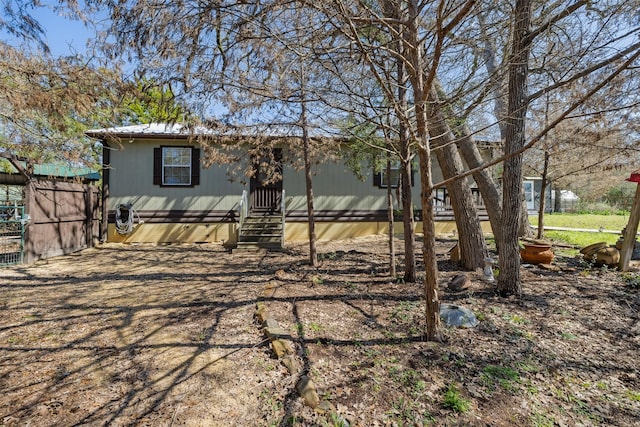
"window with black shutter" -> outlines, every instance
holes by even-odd
[[[154,172],[153,181],[154,185],[167,186],[181,186],[192,187],[200,184],[200,149],[187,146],[161,146],[154,149]]]

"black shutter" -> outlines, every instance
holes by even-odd
[[[200,185],[200,148],[193,148],[192,151],[191,177],[191,186]]]
[[[411,186],[413,187],[415,184],[415,169],[413,163],[411,163],[411,167],[410,169],[411,175],[410,173]]]
[[[374,169],[373,174],[373,185],[377,187],[380,187],[382,183],[382,172],[376,172]]]
[[[156,147],[158,148],[154,148],[153,181],[153,185],[162,185],[162,148]]]

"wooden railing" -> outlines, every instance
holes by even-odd
[[[285,191],[283,188],[281,195],[281,214],[282,222],[281,241],[282,247],[284,247],[285,241],[285,226],[286,208],[285,195]]]
[[[449,217],[453,217],[453,209],[450,198],[445,188],[439,188],[434,191],[434,213],[436,218]],[[486,215],[486,208],[482,197],[479,190],[473,187],[472,192],[473,202],[479,213],[482,217]]]
[[[248,214],[249,205],[248,192],[247,190],[243,190],[240,202],[239,203],[239,227],[241,230],[244,222],[244,221]]]

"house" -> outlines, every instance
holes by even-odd
[[[553,184],[546,186],[545,195],[545,213],[562,212],[569,211],[576,208],[579,202],[578,196],[570,190],[560,190]],[[523,179],[523,185],[524,197],[527,208],[529,214],[537,215],[539,211],[542,194],[542,178],[535,176],[525,176]]]
[[[107,218],[102,230],[104,240],[118,242],[220,242],[231,245],[248,241],[269,243],[276,239],[277,243],[308,240],[306,192],[304,173],[293,166],[285,143],[273,148],[267,165],[277,172],[278,179],[265,179],[264,161],[242,155],[242,137],[236,137],[240,162],[246,165],[219,163],[203,168],[204,147],[199,144],[197,136],[212,134],[210,129],[187,129],[179,125],[149,124],[88,131],[87,135],[101,140],[104,148],[103,193],[103,218]],[[320,240],[343,239],[385,233],[388,227],[386,179],[370,170],[363,182],[339,160],[325,162],[314,166],[313,187],[316,237]],[[441,215],[440,231],[453,230],[453,218],[446,194],[441,190],[437,210]],[[251,178],[236,172],[252,164],[263,164]],[[414,205],[420,205],[420,186],[416,179],[413,188]],[[434,172],[436,182],[442,177],[437,167]],[[254,218],[262,218],[257,225]],[[254,233],[250,229],[262,230]]]

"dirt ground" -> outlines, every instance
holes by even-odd
[[[479,271],[469,273],[473,285],[460,293],[447,290],[448,281],[460,271],[447,260],[451,242],[438,242],[441,301],[472,308],[481,323],[473,329],[446,328],[443,343],[427,343],[420,336],[424,319],[421,285],[392,280],[387,275],[386,241],[380,237],[319,245],[322,263],[316,270],[308,266],[306,246],[289,247],[285,252],[231,253],[216,245],[126,246],[111,244],[27,266],[0,268],[0,426],[146,425],[151,426],[398,426],[403,425],[526,426],[640,426],[640,279],[637,272],[625,274],[584,265],[574,258],[557,257],[555,264],[564,271],[549,271],[533,266],[522,266],[524,295],[520,298],[498,298]],[[276,358],[255,318],[256,302],[263,301],[272,317],[290,334],[300,366],[316,385],[318,395],[330,408],[322,413],[306,406],[296,391],[297,379]]]

